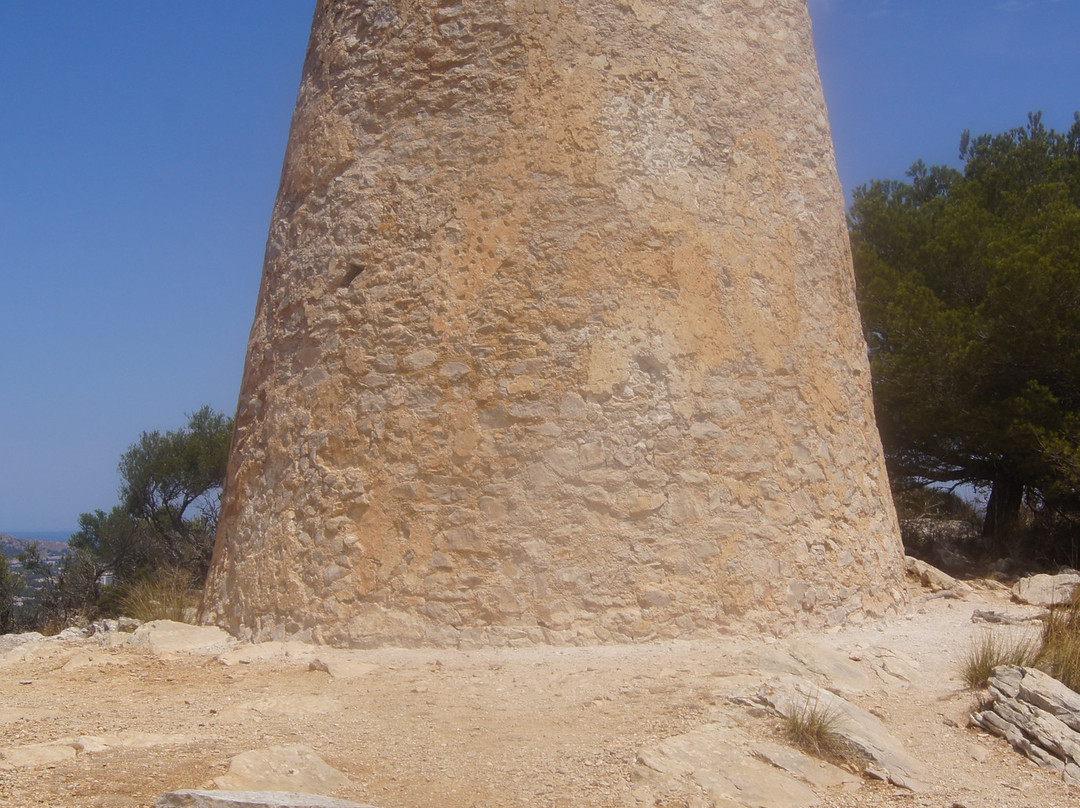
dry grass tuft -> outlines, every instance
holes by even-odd
[[[1044,624],[1035,663],[1038,667],[1057,679],[1072,690],[1080,692],[1080,586],[1074,590],[1071,600],[1063,606],[1053,610]]]
[[[157,572],[154,576],[134,585],[128,594],[120,600],[120,612],[126,616],[145,622],[156,620],[170,620],[178,622],[192,622],[198,601],[198,594],[192,583],[189,572],[179,569],[168,569]]]
[[[841,762],[845,762],[853,758],[851,743],[840,732],[844,717],[837,709],[820,703],[817,697],[807,696],[802,704],[793,704],[791,711],[783,717],[783,726],[785,737],[790,743],[808,753],[823,759]]]
[[[977,636],[959,666],[960,677],[969,689],[975,691],[984,689],[994,668],[1000,665],[1032,666],[1035,662],[1038,649],[1033,639],[1020,635],[1005,635],[989,631],[985,631]]]

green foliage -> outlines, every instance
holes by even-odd
[[[876,412],[891,476],[899,489],[934,482],[968,483],[991,489],[983,531],[999,548],[1017,527],[1021,505],[1025,500],[1036,510],[1055,512],[1080,510],[1080,116],[1065,135],[1044,127],[1038,115],[1031,115],[1027,126],[1001,134],[962,137],[963,172],[917,162],[908,172],[909,182],[874,181],[856,191],[849,219],[860,309],[870,353]]]
[[[75,551],[87,553],[96,563],[99,576],[104,573],[112,573],[116,580],[133,580],[139,574],[164,563],[163,552],[140,519],[133,516],[119,506],[114,506],[108,514],[100,509],[92,513],[83,513],[78,517],[79,530],[69,539],[69,544]]]
[[[232,432],[232,419],[205,406],[190,416],[186,428],[165,433],[145,432],[122,456],[119,465],[122,482],[120,493],[124,511],[133,519],[139,521],[156,542],[156,548],[170,565],[194,570],[203,576],[208,569],[217,521],[219,496],[225,473]]]
[[[31,544],[17,556],[27,577],[35,580],[35,589],[28,601],[22,619],[27,625],[45,633],[51,633],[91,617],[101,589],[98,577],[98,566],[90,553],[76,549],[69,552],[57,563],[51,563],[42,557],[36,544]]]
[[[1032,639],[1023,635],[1006,635],[985,631],[976,636],[959,665],[959,675],[970,690],[980,690],[986,687],[990,676],[994,668],[1000,665],[1032,666],[1037,658],[1037,643]]]
[[[22,588],[22,582],[21,577],[11,570],[6,554],[0,553],[0,634],[9,633],[15,631],[17,627],[15,607],[15,601]]]
[[[126,610],[179,620],[191,602],[194,582],[202,581],[208,571],[232,431],[232,419],[205,407],[190,415],[186,427],[165,433],[145,431],[120,459],[121,503],[107,512],[100,510],[79,515],[79,530],[70,538],[70,550],[59,563],[48,563],[33,545],[19,556],[24,570],[35,586],[23,616],[25,625],[43,630]],[[0,569],[0,631],[4,629],[5,568]]]

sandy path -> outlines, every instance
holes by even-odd
[[[307,744],[354,782],[336,795],[386,808],[493,806],[636,806],[644,794],[633,778],[636,752],[643,747],[705,723],[715,711],[731,712],[748,733],[775,738],[776,720],[727,702],[723,695],[765,678],[744,661],[769,648],[770,640],[735,637],[685,642],[588,648],[539,647],[469,651],[384,649],[350,652],[349,661],[371,665],[365,674],[336,677],[308,666],[306,657],[222,664],[215,656],[160,657],[132,650],[98,648],[91,642],[41,644],[23,659],[0,665],[0,747],[19,747],[87,735],[123,737],[146,748],[111,746],[42,767],[0,769],[0,804],[12,806],[150,806],[162,791],[203,786],[225,772],[230,757],[246,750],[285,744]],[[852,628],[816,639],[860,660],[888,648],[900,678],[890,677],[861,698],[933,773],[932,791],[917,795],[875,782],[820,795],[825,806],[934,806],[1063,808],[1080,804],[1080,794],[1010,750],[1004,742],[965,728],[975,698],[961,690],[953,672],[976,627],[970,619],[973,608],[1021,611],[1000,593],[982,590],[962,601],[931,599],[915,588],[911,615],[890,625]]]

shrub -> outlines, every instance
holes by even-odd
[[[22,579],[10,567],[7,556],[0,550],[0,634],[16,631],[17,624],[15,604],[22,587]]]

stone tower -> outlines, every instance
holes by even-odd
[[[873,416],[866,355],[855,304],[843,206],[804,0],[319,0],[268,241],[263,279],[250,339],[204,617],[251,639],[295,637],[348,645],[602,642],[674,636],[726,626],[784,631],[885,614],[899,604],[902,554]]]

